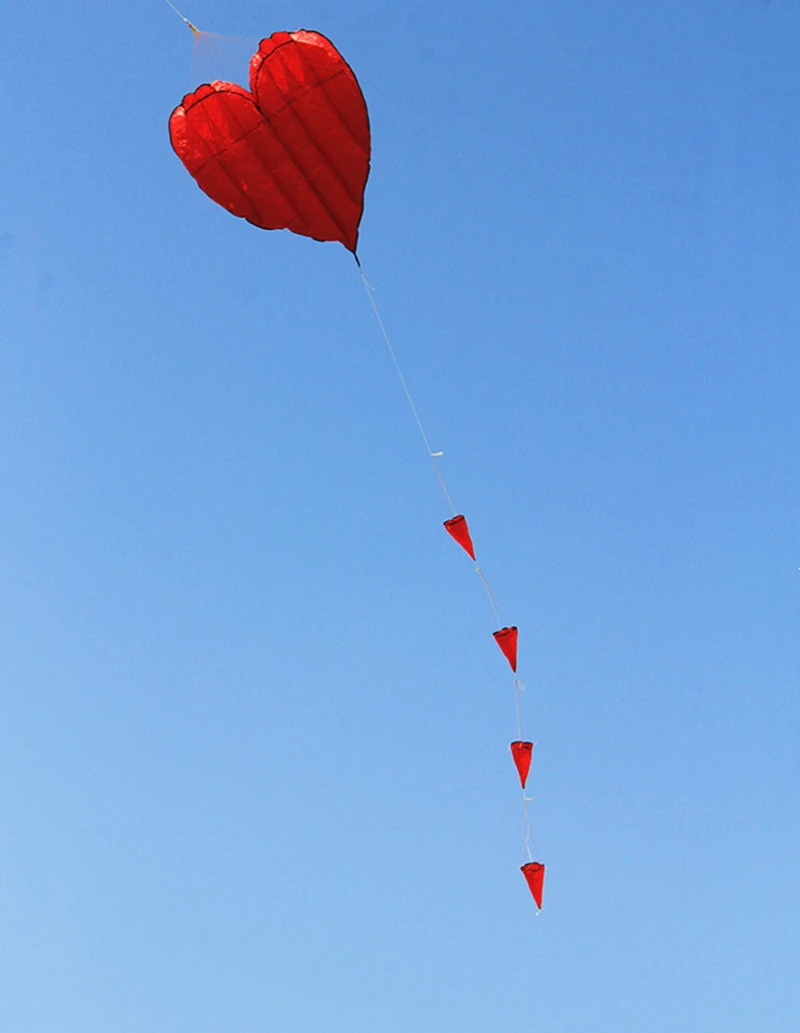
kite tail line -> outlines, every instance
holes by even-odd
[[[515,706],[517,722],[517,733],[520,741],[524,740],[524,726],[521,699],[521,693],[525,688],[524,683],[515,677]]]
[[[465,518],[458,514],[437,461],[444,454],[440,451],[434,451],[431,446],[374,296],[375,290],[367,280],[360,261],[354,252],[360,276],[377,323],[423,441],[427,453],[432,463],[443,496],[453,514],[453,518],[445,522],[445,529],[462,547],[476,564],[475,569],[483,583],[496,625],[505,625],[494,633],[495,640],[508,661],[514,674],[514,693],[516,724],[519,740],[512,745],[512,754],[515,747],[522,746],[528,749],[528,758],[532,758],[533,744],[529,742],[522,742],[524,723],[522,710],[521,695],[524,685],[516,676],[517,664],[517,626],[510,626],[505,611],[476,560],[474,549]],[[522,770],[518,767],[522,788],[522,798],[524,825],[524,848],[528,864],[541,869],[541,879],[544,873],[544,866],[535,861],[536,849],[532,834],[528,803],[533,800],[524,793],[529,768]],[[541,881],[536,892],[532,889],[538,908],[541,908]]]
[[[444,454],[440,451],[433,451],[397,358],[383,320],[374,297],[375,288],[368,282],[361,266],[360,261],[356,258],[358,264],[360,275],[381,333],[388,350],[409,405],[424,443],[428,455],[432,462],[440,487],[455,517],[456,510],[436,459]]]
[[[532,802],[532,798],[525,795],[525,790],[523,790],[522,797],[525,825],[525,849],[528,862],[531,863],[535,861],[537,854],[536,846],[532,836],[531,823],[527,804]],[[533,853],[531,850],[531,845],[533,848]]]

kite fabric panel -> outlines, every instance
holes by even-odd
[[[319,33],[301,31],[292,33],[279,32],[262,41],[250,67],[250,91],[232,83],[218,81],[203,85],[183,99],[169,120],[171,145],[202,190],[225,209],[263,229],[286,229],[322,241],[338,241],[355,254],[370,163],[370,129],[366,105],[355,75],[330,41]]]

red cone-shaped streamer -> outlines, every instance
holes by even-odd
[[[493,633],[493,635],[498,645],[507,659],[513,671],[516,673],[517,667],[517,651],[518,629],[515,625],[511,627],[506,627]]]
[[[518,772],[522,788],[525,788],[531,764],[533,747],[533,743],[525,741],[515,741],[510,744],[512,755]]]
[[[526,880],[531,893],[539,909],[541,910],[542,904],[543,883],[545,872],[545,866],[537,862],[529,862],[522,866],[521,870]]]
[[[473,560],[475,560],[474,548],[468,528],[467,521],[463,515],[458,515],[444,522],[444,527],[457,543],[460,544]]]

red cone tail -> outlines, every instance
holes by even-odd
[[[541,911],[542,903],[543,884],[545,872],[545,866],[537,862],[529,862],[520,868],[526,880],[531,893],[538,907]]]
[[[444,522],[444,527],[457,543],[462,546],[474,562],[475,558],[474,549],[466,520],[463,515],[458,515]]]
[[[525,741],[515,741],[510,744],[511,753],[519,775],[522,788],[525,788],[532,760],[533,743]]]
[[[510,664],[512,671],[516,673],[517,667],[517,652],[518,630],[516,626],[506,627],[493,633],[493,635],[498,645]]]

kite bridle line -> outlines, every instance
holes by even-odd
[[[168,5],[181,19],[188,27],[194,35],[199,35],[200,32],[189,19],[184,16],[170,0],[164,0]]]
[[[211,34],[199,30],[188,18],[186,18],[170,0],[165,0],[169,7],[176,13],[192,32],[195,40],[195,45],[203,48],[211,62],[219,67],[224,74],[232,81],[236,78],[223,63],[218,58],[207,44],[204,39]]]

